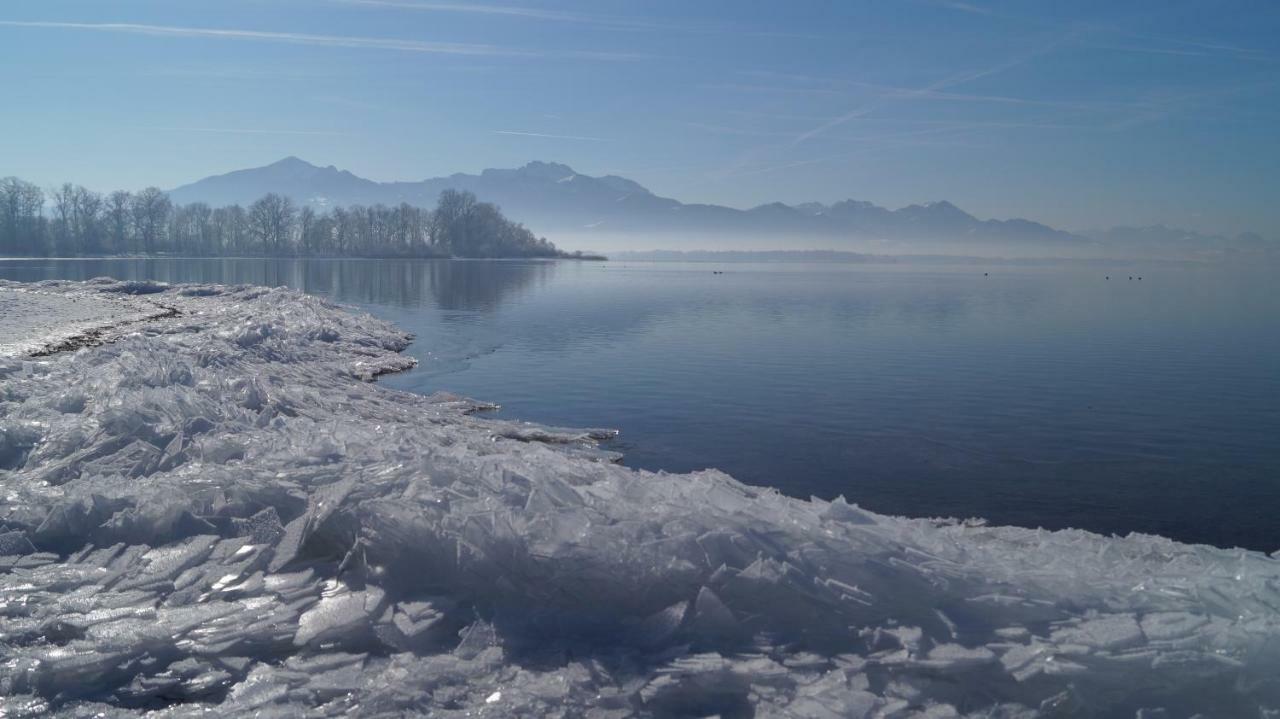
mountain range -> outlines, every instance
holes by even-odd
[[[478,174],[458,174],[412,182],[375,182],[331,166],[321,167],[291,156],[270,165],[209,177],[168,192],[176,203],[204,202],[211,205],[248,204],[270,191],[316,207],[407,203],[430,208],[444,189],[467,190],[499,206],[506,215],[561,244],[575,243],[591,249],[632,250],[665,249],[828,249],[879,252],[925,252],[1057,256],[1123,255],[1138,256],[1192,256],[1230,252],[1275,252],[1275,244],[1251,233],[1231,238],[1162,227],[1111,228],[1074,234],[1026,219],[979,219],[946,201],[913,204],[895,210],[853,199],[833,203],[767,204],[744,210],[709,204],[689,204],[654,194],[634,181],[614,175],[586,176],[561,163],[535,161],[514,169],[487,169]]]

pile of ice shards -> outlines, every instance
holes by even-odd
[[[846,502],[802,501],[740,483],[717,471],[674,476],[629,470],[595,447],[599,432],[570,432],[481,418],[467,399],[398,393],[362,380],[407,366],[405,335],[387,324],[290,291],[206,286],[127,288],[104,282],[43,284],[39,291],[80,296],[156,289],[135,299],[174,308],[178,315],[120,329],[111,343],[38,359],[0,360],[0,715],[114,716],[156,709],[172,715],[683,716],[869,717],[874,716],[1275,716],[1280,706],[1280,561],[1261,553],[1185,545],[1148,535],[1121,538],[875,515]]]

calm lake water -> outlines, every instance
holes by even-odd
[[[878,512],[919,516],[980,516],[1000,524],[1158,533],[1188,541],[1274,550],[1280,547],[1280,296],[1270,271],[1166,266],[929,267],[914,265],[856,265],[313,260],[295,261],[170,259],[162,260],[0,260],[0,277],[19,280],[108,276],[169,281],[285,285],[360,307],[416,333],[417,370],[381,380],[389,386],[425,393],[446,390],[502,404],[505,416],[559,425],[615,427],[623,432],[615,444],[629,466],[680,471],[716,466],[743,480],[798,496],[845,497]]]

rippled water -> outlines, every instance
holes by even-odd
[[[1267,270],[1166,266],[927,267],[914,265],[725,264],[424,261],[28,260],[0,261],[0,277],[23,280],[111,276],[172,281],[284,284],[362,307],[417,333],[418,370],[382,380],[388,385],[421,392],[443,389],[501,403],[504,415],[556,424],[622,429],[617,445],[632,466],[675,471],[717,466],[745,481],[803,496],[840,494],[877,511],[910,515],[983,516],[997,523],[1159,533],[1185,540],[1275,550],[1280,542],[1280,297]]]

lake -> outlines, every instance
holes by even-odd
[[[1280,296],[1270,271],[1237,267],[1098,265],[757,264],[495,261],[177,259],[43,260],[0,260],[0,277],[14,280],[114,278],[284,285],[359,307],[415,333],[418,369],[380,380],[388,386],[423,393],[444,390],[502,404],[501,415],[556,425],[616,427],[622,434],[612,445],[630,466],[677,472],[716,466],[744,481],[802,497],[842,495],[876,512],[917,516],[982,517],[999,524],[1088,529],[1106,533],[1151,532],[1187,541],[1270,550],[1280,547]]]

